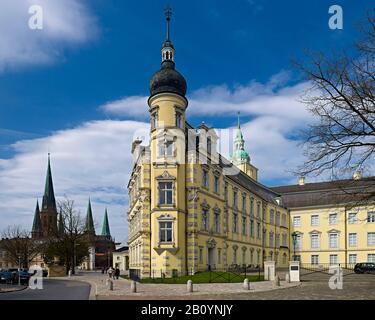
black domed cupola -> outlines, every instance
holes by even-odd
[[[150,95],[152,96],[164,92],[170,92],[185,96],[187,90],[187,86],[185,78],[175,69],[175,65],[174,60],[175,50],[173,45],[170,39],[170,31],[171,9],[167,6],[165,13],[167,24],[167,38],[163,44],[161,52],[162,54],[162,61],[160,70],[155,73],[152,77],[150,81]]]

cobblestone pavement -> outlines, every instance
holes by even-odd
[[[375,275],[368,275],[346,274],[344,275],[343,289],[338,289],[334,290],[330,289],[328,283],[330,275],[323,273],[312,273],[314,274],[304,275],[301,278],[302,281],[300,286],[269,291],[259,292],[223,293],[217,294],[218,291],[214,290],[209,294],[202,295],[197,292],[195,295],[175,296],[170,298],[164,297],[164,299],[184,300],[333,300],[337,299],[342,300],[375,300]],[[145,300],[152,299],[163,299],[160,295],[136,296],[98,296],[98,299],[141,299]]]

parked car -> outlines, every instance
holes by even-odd
[[[358,274],[369,273],[375,273],[375,263],[365,262],[367,263],[357,263],[354,268],[354,272]]]
[[[13,273],[10,271],[6,269],[1,269],[0,272],[0,283],[12,284],[13,280]]]
[[[18,276],[19,274],[21,284],[26,285],[29,283],[30,275],[28,271],[28,269],[20,269],[20,271],[18,271],[17,276],[17,282],[18,280]]]

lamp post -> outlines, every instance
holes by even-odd
[[[293,245],[294,253],[293,257],[293,261],[296,261],[296,253],[295,255],[296,248],[296,244],[298,236],[299,235],[295,232],[293,232],[292,235]]]
[[[17,253],[18,261],[18,284],[20,287],[21,283],[20,273],[21,271],[21,253],[17,252],[16,255]]]
[[[73,274],[75,274],[76,260],[76,246],[78,246],[81,244],[77,243],[74,242],[74,245],[73,252],[74,250],[73,255],[74,255],[73,258]]]

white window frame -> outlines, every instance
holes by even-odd
[[[368,232],[367,235],[367,245],[370,246],[375,246],[375,232]]]
[[[335,232],[331,232],[333,233],[329,233],[329,238],[328,236],[329,244],[329,248],[338,248],[339,246],[339,234]],[[334,237],[336,240],[336,241],[334,244],[332,241]]]
[[[357,245],[357,239],[358,241],[357,233],[349,233],[348,236],[348,246],[351,247],[356,247]]]
[[[161,205],[173,205],[174,201],[173,200],[173,189],[174,191],[173,181],[159,181],[158,184],[158,189],[159,193],[158,204]],[[171,195],[171,201],[169,204],[168,199],[168,195],[169,191]],[[164,193],[164,202],[161,202],[161,194]],[[165,186],[166,187],[162,189],[161,184],[164,184]],[[169,184],[172,186],[169,188],[167,188],[167,184]]]
[[[311,249],[319,249],[320,247],[320,234],[318,233],[312,233],[310,236],[310,243]]]
[[[318,265],[319,263],[319,255],[311,255],[311,264],[314,265]]]
[[[329,264],[331,265],[335,265],[339,263],[338,256],[337,254],[330,254],[329,257]]]
[[[336,213],[332,213],[330,214],[329,215],[329,225],[336,225],[338,222],[338,214]]]
[[[162,243],[171,243],[175,242],[173,240],[174,235],[173,234],[173,220],[163,220],[159,221],[159,242]],[[170,231],[170,240],[168,240],[168,231]],[[164,224],[170,224],[170,226],[165,226],[163,227]],[[164,237],[164,241],[163,239]]]
[[[293,219],[293,226],[296,227],[301,227],[301,216],[294,216]]]
[[[357,219],[357,213],[352,213],[354,212],[348,214],[348,224],[356,224],[358,220]]]
[[[313,214],[315,215],[311,215],[311,226],[319,226],[320,222],[319,215]]]
[[[367,223],[375,223],[375,211],[370,211],[368,212],[367,213]]]
[[[357,262],[357,254],[349,254],[348,258],[349,264],[356,264]]]

